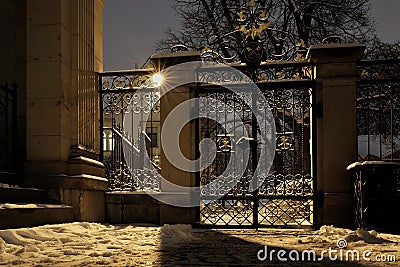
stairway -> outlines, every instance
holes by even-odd
[[[9,187],[8,185],[0,184],[0,229],[27,227],[42,225],[46,224],[65,223],[73,221],[73,207],[60,204],[50,200],[48,192],[44,190],[31,188]]]

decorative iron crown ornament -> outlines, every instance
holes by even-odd
[[[227,63],[238,62],[245,63],[249,66],[258,66],[262,61],[273,60],[304,60],[308,49],[303,40],[299,40],[295,47],[288,48],[280,54],[268,52],[266,48],[267,41],[263,39],[263,34],[269,31],[269,33],[279,33],[280,36],[285,36],[293,41],[293,37],[288,33],[272,28],[273,22],[269,20],[266,5],[267,0],[248,0],[248,2],[240,7],[232,10],[230,14],[233,14],[235,26],[235,30],[229,33],[209,44],[203,49],[202,58],[207,61],[214,61],[222,63]],[[230,43],[238,33],[244,34],[243,41],[239,48],[233,48]],[[226,44],[225,48],[229,49],[233,54],[229,57],[224,56],[217,52],[221,46]],[[283,39],[279,36],[279,40]]]
[[[236,30],[242,32],[246,36],[244,42],[243,49],[240,56],[241,60],[245,62],[249,65],[259,65],[261,61],[265,59],[266,54],[264,50],[263,43],[261,39],[261,35],[263,31],[267,30],[271,26],[272,22],[269,22],[266,15],[266,11],[264,8],[260,8],[254,0],[250,0],[247,8],[241,10],[237,15],[236,21],[240,24],[235,27]]]

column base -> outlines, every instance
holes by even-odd
[[[324,193],[324,200],[323,211],[321,215],[323,220],[320,220],[323,225],[332,225],[337,227],[354,228],[354,222],[355,224],[354,215],[354,209],[352,193]]]
[[[108,181],[104,177],[104,167],[102,163],[82,156],[70,159],[68,162],[56,161],[58,162],[27,162],[25,165],[26,172],[23,186],[45,189],[49,192],[49,195],[52,202],[72,206],[73,208],[73,219],[76,221],[86,221],[105,222],[105,192],[108,188]]]

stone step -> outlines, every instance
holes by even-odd
[[[42,225],[49,224],[68,223],[73,221],[73,209],[71,206],[50,204],[14,204],[6,203],[4,204],[0,204],[0,229],[16,228],[37,226]]]
[[[0,203],[33,203],[50,204],[51,202],[49,198],[48,191],[44,190],[32,188],[7,187],[0,187]]]
[[[19,179],[18,175],[16,173],[6,172],[0,170],[0,183],[9,184],[18,184],[20,180]]]

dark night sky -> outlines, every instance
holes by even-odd
[[[172,0],[105,0],[104,17],[104,70],[111,70],[132,69],[137,62],[140,68],[148,57],[155,53],[155,42],[163,36],[163,32],[168,28],[175,29],[179,28],[179,21],[171,7]],[[398,13],[400,9],[400,0],[372,0],[372,15],[376,20],[379,35],[383,41],[392,42],[400,39],[400,17]]]

